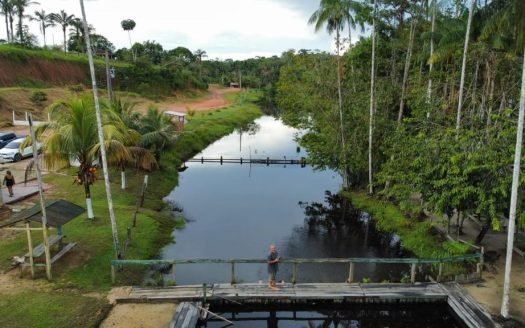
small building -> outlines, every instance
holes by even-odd
[[[230,82],[230,88],[240,88],[240,84],[235,82]]]
[[[184,126],[187,121],[186,117],[187,115],[186,113],[173,111],[164,111],[164,115],[165,114],[173,118],[175,118],[175,122],[177,126],[177,130],[181,131],[184,130]]]

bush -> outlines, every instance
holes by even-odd
[[[83,91],[84,91],[85,87],[83,84],[79,84],[75,85],[72,85],[67,88],[72,92],[79,93]]]
[[[46,93],[42,91],[34,91],[31,97],[30,98],[31,101],[36,104],[39,104],[47,100],[48,98]]]

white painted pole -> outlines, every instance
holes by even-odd
[[[85,39],[89,62],[92,84],[93,95],[95,104],[96,115],[98,132],[99,142],[101,146],[100,148],[106,192],[109,212],[112,230],[114,244],[115,256],[117,260],[120,256],[118,234],[112,200],[107,161],[106,151],[103,134],[99,100],[94,66],[92,50],[89,37],[86,37]],[[81,7],[84,31],[86,36],[89,36],[89,32],[83,0],[79,0]]]
[[[510,295],[511,283],[511,274],[515,225],[518,192],[520,172],[520,167],[522,146],[523,130],[525,111],[525,54],[522,72],[522,77],[520,103],[515,151],[511,197],[507,243],[506,260],[505,264],[504,285],[501,311],[501,315],[506,318],[509,316]]]

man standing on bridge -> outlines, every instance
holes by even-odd
[[[276,276],[278,269],[278,264],[281,259],[281,258],[278,254],[276,246],[272,243],[270,246],[270,252],[267,258],[268,267],[269,279],[268,284],[269,288],[270,288],[274,290],[279,290],[276,285]]]

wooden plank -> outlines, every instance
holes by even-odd
[[[470,328],[485,327],[490,328],[495,327],[499,327],[492,319],[489,313],[483,308],[457,283],[449,283],[440,285],[448,294],[448,298],[447,302],[456,316]]]
[[[56,262],[57,261],[69,251],[75,246],[76,246],[76,243],[69,243],[64,247],[56,254],[55,254],[51,260],[51,262],[52,264]]]
[[[183,302],[178,305],[176,310],[170,322],[169,327],[172,328],[192,328],[196,327],[199,316],[199,307],[201,303],[195,303]]]
[[[40,244],[33,249],[33,257],[39,257],[43,255],[45,251],[44,244]],[[50,247],[59,242],[63,237],[64,236],[58,235],[52,235],[48,237],[48,241],[49,247]],[[27,257],[29,257],[29,252],[24,255]]]

